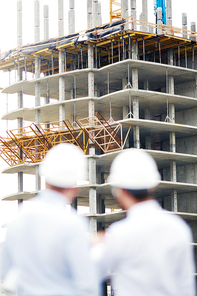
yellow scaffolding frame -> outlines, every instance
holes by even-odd
[[[94,145],[105,153],[120,150],[124,148],[127,139],[132,125],[128,125],[129,127],[124,142],[123,139],[122,124],[115,124],[113,128],[103,117],[98,111],[95,116],[76,120],[76,126],[73,126],[68,119],[61,121],[44,124],[37,124],[33,123],[29,126],[15,129],[7,131],[9,138],[4,138],[0,137],[0,156],[9,166],[13,166],[24,163],[34,163],[42,161],[49,149],[60,143],[70,143],[78,146],[87,154],[89,146],[90,140]],[[117,134],[119,129],[121,133],[121,137]]]
[[[114,151],[122,149],[121,144],[122,141],[116,132],[114,128],[112,128],[109,124],[102,116],[98,111],[95,116],[82,119],[78,120],[76,120],[76,122],[86,134],[94,144],[96,147],[101,149],[105,153]]]
[[[113,22],[114,20],[121,19],[121,4],[117,1],[119,0],[110,0],[110,22]]]

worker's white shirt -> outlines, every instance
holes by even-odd
[[[158,203],[154,200],[137,203],[129,209],[126,219],[115,223],[109,228],[108,234],[105,239],[103,252],[98,263],[98,267],[100,280],[110,269],[113,275],[112,280],[113,286],[117,291],[118,296],[195,296],[194,274],[195,270],[194,265],[193,250],[191,245],[192,237],[190,229],[182,219],[166,212],[162,210]]]
[[[19,295],[40,295],[45,296],[49,295],[90,296],[96,295],[97,287],[95,273],[90,259],[86,223],[82,217],[77,216],[76,211],[67,207],[68,202],[65,197],[57,192],[50,190],[46,190],[39,194],[32,203],[32,209],[20,215],[14,223],[8,228],[6,241],[2,249],[2,278],[5,278],[9,271],[13,270],[17,271],[18,279],[18,287]]]

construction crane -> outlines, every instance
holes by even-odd
[[[162,9],[162,20],[163,24],[166,24],[166,9],[165,0],[154,0],[154,7],[156,19],[156,24],[157,22],[157,15],[156,11],[157,13],[157,8],[161,7]]]
[[[110,22],[112,22],[118,19],[121,19],[121,6],[120,1],[116,0],[110,0]]]

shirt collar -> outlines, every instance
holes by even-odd
[[[65,206],[70,204],[69,200],[62,194],[54,190],[48,189],[42,191],[37,195],[36,199],[42,202],[45,202],[52,205],[57,206]]]
[[[127,215],[129,218],[129,216],[134,214],[137,213],[137,214],[142,212],[146,212],[157,211],[162,209],[158,202],[156,200],[152,199],[150,200],[144,201],[137,203],[130,207],[131,208],[127,211]]]

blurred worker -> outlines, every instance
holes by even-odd
[[[117,291],[118,296],[195,296],[194,272],[195,273],[192,245],[192,235],[190,229],[184,221],[179,217],[162,210],[158,202],[152,198],[160,180],[160,176],[154,159],[148,154],[142,150],[133,149],[131,150],[126,150],[119,154],[112,164],[108,180],[112,185],[112,192],[123,209],[128,211],[125,219],[110,226],[104,239],[102,252],[97,252],[98,269],[100,280],[103,280],[109,270],[112,274],[112,285]]]
[[[89,257],[89,246],[87,236],[86,221],[77,215],[75,210],[67,206],[71,203],[78,193],[77,184],[77,180],[82,180],[87,174],[87,165],[85,157],[81,150],[76,146],[69,144],[59,144],[51,149],[41,163],[40,168],[40,175],[45,176],[46,184],[46,190],[38,194],[32,203],[31,209],[22,213],[10,226],[7,231],[6,241],[5,241],[2,252],[2,277],[4,280],[7,276],[13,279],[13,274],[17,275],[17,287],[19,296],[32,295],[39,295],[46,296],[50,295],[79,296],[91,296],[96,295],[97,287],[95,273]]]

